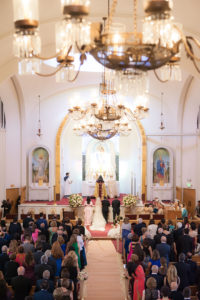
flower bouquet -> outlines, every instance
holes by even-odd
[[[137,201],[137,197],[130,194],[123,197],[123,203],[125,207],[131,207],[136,205]]]
[[[81,196],[78,194],[72,194],[71,196],[70,194],[69,201],[69,205],[73,208],[75,208],[81,206],[82,204],[83,199],[82,196]]]
[[[88,273],[84,270],[83,270],[79,272],[78,275],[78,279],[84,281],[82,280],[87,280],[88,278]]]

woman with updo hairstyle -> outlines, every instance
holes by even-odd
[[[79,246],[77,240],[77,234],[75,234],[73,233],[71,237],[69,243],[68,241],[67,250],[68,253],[68,249],[72,246],[75,250],[75,252],[78,258],[78,265],[81,270],[81,264],[80,255],[80,251]]]

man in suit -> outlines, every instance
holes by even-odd
[[[35,269],[34,272],[37,280],[38,279],[42,279],[43,273],[46,269],[47,270],[50,272],[50,278],[53,279],[54,279],[54,271],[51,265],[48,264],[48,257],[45,255],[44,254],[41,258],[41,264],[35,265]]]
[[[47,291],[50,293],[54,293],[53,292],[55,288],[54,287],[54,283],[51,279],[50,281],[50,272],[47,270],[46,269],[43,273],[43,279],[40,279],[36,281],[36,287],[35,291],[40,291],[41,289],[41,284],[43,280],[46,280],[48,283],[48,287]]]
[[[189,280],[191,272],[190,265],[186,263],[185,262],[185,254],[183,253],[182,252],[179,256],[179,262],[175,264],[176,270],[177,268],[177,273],[180,279],[179,291],[180,289],[181,291],[186,287],[190,285],[190,280]]]
[[[179,291],[178,290],[178,286],[177,282],[171,282],[170,287],[170,293],[169,298],[173,300],[184,300],[184,298],[181,292]]]
[[[9,229],[8,231],[12,241],[12,239],[16,239],[20,240],[20,235],[21,237],[22,231],[21,224],[17,221],[17,217],[14,217],[13,220],[14,221],[10,223]]]
[[[156,281],[157,285],[157,289],[160,290],[163,285],[163,278],[162,276],[158,274],[158,267],[157,265],[153,265],[151,269],[152,271],[152,273],[148,276],[146,278],[146,283],[148,279],[148,278],[153,277]]]
[[[4,269],[5,278],[8,284],[10,285],[11,281],[12,278],[17,276],[18,274],[17,275],[17,270],[19,266],[19,264],[15,261],[16,257],[16,254],[14,253],[12,254],[11,254],[9,258],[10,258],[10,261],[6,262]]]
[[[9,257],[7,253],[8,251],[8,249],[6,245],[4,245],[1,250],[2,252],[0,255],[0,269],[3,273],[4,271],[4,267],[6,263],[7,262],[9,261]]]
[[[170,251],[170,247],[167,243],[166,244],[167,240],[166,236],[162,236],[161,239],[161,243],[156,245],[156,250],[158,250],[160,254],[160,257],[165,257],[167,261],[168,264],[169,262]]]
[[[28,213],[26,217],[23,221],[23,228],[26,229],[29,227],[29,223],[33,223],[32,222],[34,223],[34,220],[32,218],[30,213]]]
[[[110,203],[109,200],[105,199],[107,198],[105,196],[103,201],[102,199],[102,212],[104,217],[106,221],[107,224],[108,222],[108,215]]]
[[[33,300],[42,300],[40,299],[47,300],[52,300],[54,299],[52,294],[49,292],[48,291],[48,286],[49,288],[48,281],[43,279],[41,283],[41,290],[37,292],[34,293]]]
[[[120,214],[120,200],[118,200],[117,196],[115,196],[113,202],[112,200],[113,215],[113,221],[115,221],[116,216],[119,216]]]
[[[26,296],[28,296],[30,292],[32,286],[31,283],[30,279],[29,279],[25,277],[24,278],[25,268],[21,266],[17,270],[18,276],[12,278],[11,283],[12,289],[14,290],[15,296],[14,300],[24,300]]]
[[[187,254],[187,258],[186,262],[189,266],[190,264],[190,269],[191,271],[189,281],[190,285],[195,285],[197,282],[197,263],[194,261],[192,261],[192,253],[188,252]]]
[[[45,229],[48,229],[48,225],[46,219],[44,218],[44,214],[42,213],[40,213],[40,216],[36,223],[38,229],[40,229],[41,224],[45,224]]]
[[[190,252],[192,253],[193,247],[193,240],[189,235],[189,230],[188,228],[184,228],[183,233],[183,235],[179,236],[177,243],[177,250],[178,254],[183,253],[186,255],[189,251]]]

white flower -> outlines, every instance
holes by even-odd
[[[70,194],[69,201],[69,205],[74,208],[81,206],[82,204],[83,199],[82,196],[81,196],[78,194],[72,194],[71,196]]]
[[[137,201],[136,196],[134,196],[130,194],[123,197],[123,204],[128,207],[133,206],[135,206]]]

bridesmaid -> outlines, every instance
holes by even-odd
[[[93,205],[91,200],[90,197],[87,197],[86,204],[85,202],[84,215],[84,224],[85,226],[90,225],[91,225],[93,212]]]

